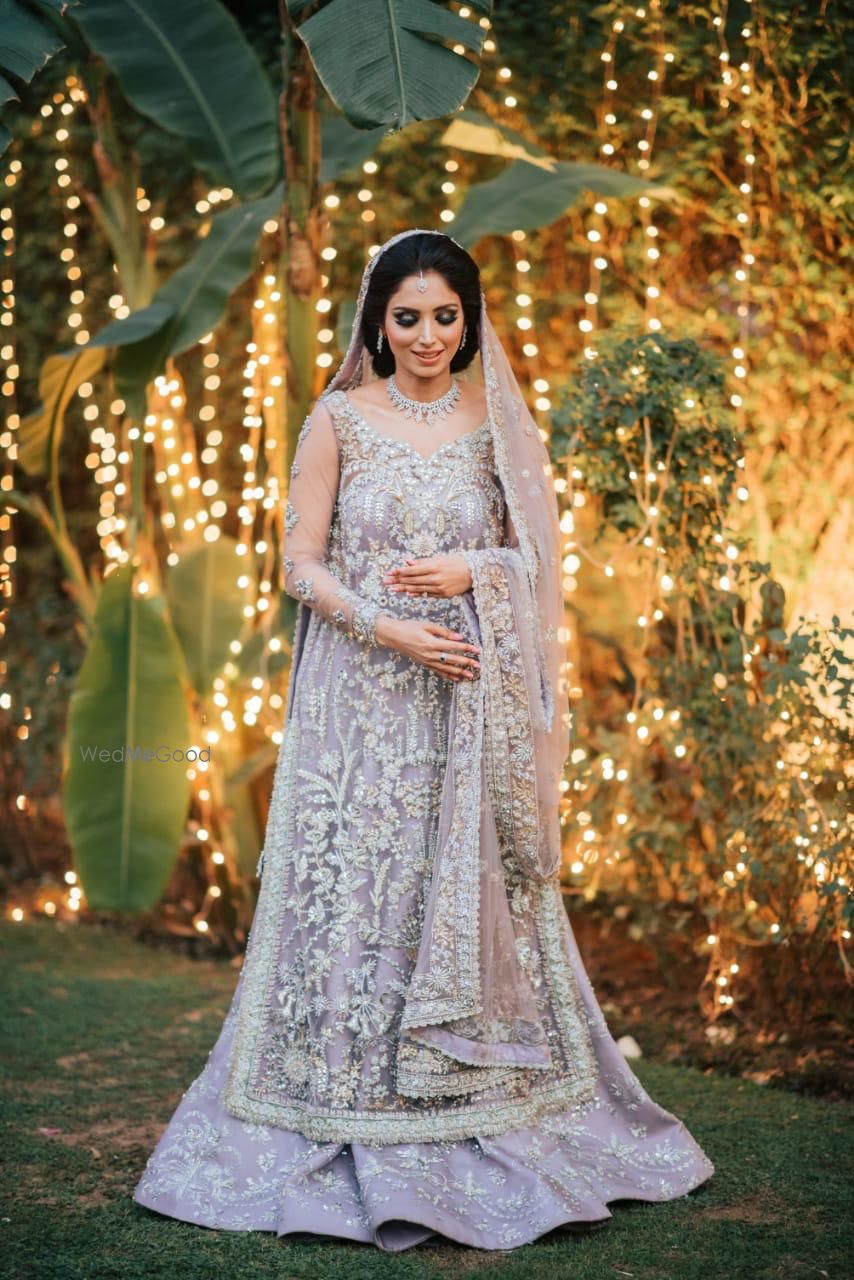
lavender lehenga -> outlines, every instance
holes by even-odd
[[[363,417],[346,391],[371,377],[360,329],[362,309],[375,256],[365,269],[346,359],[299,433],[285,515],[285,586],[299,604],[285,720],[259,871],[262,885],[241,971],[224,1025],[203,1069],[184,1094],[134,1190],[139,1205],[207,1227],[363,1241],[390,1251],[444,1239],[488,1249],[513,1249],[555,1228],[607,1220],[614,1199],[671,1200],[709,1180],[715,1168],[681,1121],[650,1099],[608,1031],[576,944],[561,895],[558,803],[570,721],[561,664],[564,646],[557,505],[547,454],[481,299],[477,365],[485,389],[486,419],[479,427],[427,449],[381,432]],[[440,622],[481,646],[480,678],[453,683],[375,640],[378,613]],[[385,571],[415,557],[462,553],[472,573],[471,589],[451,598],[392,593],[382,584]]]

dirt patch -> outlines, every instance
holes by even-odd
[[[830,1100],[849,1100],[854,1094],[854,1040],[849,1017],[832,1015],[835,987],[830,986],[824,1009],[817,1006],[795,1030],[786,1019],[763,1020],[748,1007],[742,1008],[739,1018],[708,1026],[698,1007],[697,993],[706,964],[674,938],[671,951],[659,959],[651,947],[631,938],[628,923],[571,913],[571,924],[597,997],[614,1038],[631,1033],[649,1058],[679,1066],[689,1065],[715,1074],[741,1077],[766,1086]],[[845,987],[838,1009],[846,1009],[850,991]]]
[[[423,1255],[429,1256],[438,1273],[449,1275],[454,1278],[470,1274],[477,1274],[487,1266],[502,1263],[506,1264],[510,1260],[506,1250],[479,1250],[473,1255],[465,1244],[445,1243],[434,1245],[426,1243],[417,1247]]]
[[[92,1055],[86,1052],[80,1052],[63,1056],[55,1059],[56,1065],[64,1069],[71,1071],[77,1071],[83,1068],[87,1068],[93,1062]]]
[[[141,1147],[153,1147],[156,1143],[162,1127],[153,1121],[137,1124],[120,1121],[95,1123],[81,1130],[71,1131],[62,1130],[51,1135],[55,1140],[69,1146],[82,1147],[89,1150],[94,1159],[101,1159],[112,1152],[120,1152]]]
[[[128,1055],[133,1053],[133,1046],[129,1046],[125,1041],[111,1048],[101,1048],[96,1056],[84,1051],[61,1056],[55,1059],[55,1065],[64,1070],[86,1076],[90,1081],[96,1078],[99,1086],[103,1084],[115,1084],[120,1082],[116,1077],[103,1075],[110,1065],[115,1066],[117,1061],[125,1062]]]
[[[731,1204],[703,1207],[697,1209],[698,1216],[730,1221],[740,1221],[767,1224],[786,1222],[790,1219],[790,1207],[782,1200],[770,1193],[757,1192]]]
[[[79,1195],[76,1200],[76,1206],[85,1208],[92,1207],[99,1207],[113,1202],[121,1195],[118,1191],[112,1195],[107,1194],[102,1188],[97,1188],[89,1193]]]
[[[34,1081],[20,1081],[16,1086],[19,1096],[26,1100],[39,1098],[43,1095],[67,1097],[69,1090],[69,1082],[54,1082],[43,1080]]]

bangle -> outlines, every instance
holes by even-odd
[[[351,623],[351,630],[356,639],[372,647],[376,647],[378,643],[376,637],[376,619],[381,610],[378,604],[368,601],[358,606],[353,613]]]

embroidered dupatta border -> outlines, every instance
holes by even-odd
[[[530,884],[545,979],[557,1027],[573,1071],[563,1079],[533,1086],[525,1095],[500,1101],[463,1103],[449,1111],[414,1106],[394,1112],[317,1109],[298,1101],[281,1102],[251,1091],[254,1054],[263,1029],[269,984],[275,973],[276,944],[281,930],[281,913],[285,908],[286,852],[292,845],[298,789],[295,782],[299,742],[298,723],[291,715],[296,672],[309,628],[301,625],[304,605],[300,602],[296,630],[300,643],[292,658],[285,737],[279,759],[268,825],[275,845],[261,854],[265,868],[243,966],[244,986],[236,1020],[228,1077],[223,1092],[223,1104],[233,1116],[247,1121],[294,1130],[315,1141],[356,1141],[375,1146],[412,1141],[456,1140],[476,1135],[496,1135],[533,1124],[543,1115],[594,1101],[598,1072],[590,1034],[567,947],[563,945],[562,932],[568,925],[559,885],[554,881]],[[490,1087],[496,1085],[504,1073],[486,1067]],[[312,613],[309,621],[319,626],[330,625]],[[429,1089],[430,1071],[423,1082]]]

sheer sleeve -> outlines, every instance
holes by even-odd
[[[332,419],[326,407],[319,400],[301,428],[293,462],[285,518],[285,589],[288,595],[302,601],[348,636],[370,646],[376,646],[376,617],[385,611],[378,604],[346,586],[326,565],[329,535],[336,503],[339,479],[338,444]]]

